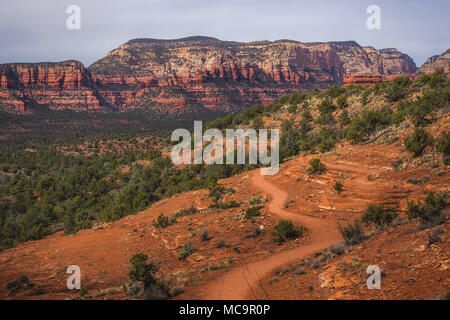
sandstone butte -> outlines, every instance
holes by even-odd
[[[246,43],[227,41],[206,37],[191,37],[177,40],[139,39],[132,40],[111,51],[104,57],[87,68],[80,62],[73,60],[54,63],[16,63],[0,65],[0,110],[15,113],[34,113],[38,111],[61,110],[115,112],[125,112],[136,109],[142,109],[156,116],[197,112],[207,109],[215,111],[230,112],[240,111],[256,103],[267,104],[279,97],[293,92],[309,90],[322,90],[332,85],[373,83],[383,78],[401,74],[413,75],[418,69],[411,58],[395,49],[377,50],[371,47],[362,47],[354,41],[319,43],[303,43],[289,40],[261,41]],[[440,67],[446,64],[448,69],[448,53],[441,58],[434,57],[421,72],[432,70],[435,63]],[[369,75],[364,78],[357,78],[361,75]]]

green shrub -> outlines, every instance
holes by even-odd
[[[350,123],[350,119],[348,115],[348,111],[347,110],[343,110],[339,115],[338,117],[339,125],[342,127],[344,127]]]
[[[280,220],[272,232],[273,240],[275,242],[278,244],[281,244],[286,241],[290,239],[294,239],[300,236],[303,232],[304,228],[302,227],[296,228],[290,220]]]
[[[389,99],[389,100],[394,102],[399,100],[405,98],[405,97],[407,93],[407,88],[411,85],[411,81],[408,77],[404,76],[400,76],[395,78],[387,83],[385,96]]]
[[[216,202],[220,199],[220,197],[225,193],[225,189],[223,186],[215,184],[210,190],[209,197],[211,197],[215,203]]]
[[[201,233],[200,237],[201,241],[205,242],[209,240],[210,238],[209,239],[209,234],[207,230],[208,229],[203,229],[203,231]]]
[[[298,136],[302,138],[306,138],[308,133],[310,132],[312,128],[308,120],[302,119],[299,124],[298,131]]]
[[[248,203],[251,206],[262,204],[266,201],[265,200],[262,196],[253,196],[249,198]]]
[[[93,224],[92,220],[93,218],[88,212],[83,210],[84,211],[79,211],[75,213],[74,212],[70,212],[65,215],[63,220],[64,222],[64,234],[66,235],[73,234],[81,230],[91,228]]]
[[[424,204],[421,202],[408,201],[408,207],[406,212],[409,219],[419,219],[419,227],[428,230],[428,244],[431,244],[440,241],[439,230],[433,230],[433,227],[444,222],[445,221],[445,217],[442,212],[446,205],[447,194],[443,193],[435,195],[433,192],[429,192],[426,199]]]
[[[318,158],[314,158],[309,161],[310,166],[307,170],[308,173],[313,174],[321,174],[325,172],[326,171],[326,167]]]
[[[411,118],[412,123],[416,126],[424,126],[431,123],[432,116],[435,109],[435,107],[432,102],[422,97],[420,97],[415,100],[411,101],[406,101],[399,104],[399,112],[406,115]]]
[[[153,221],[153,226],[156,228],[165,228],[169,226],[175,222],[173,221],[162,213],[157,217],[157,221]]]
[[[337,105],[340,109],[344,109],[348,107],[347,97],[344,93],[343,95],[341,95],[336,99],[336,103]]]
[[[226,207],[229,208],[235,208],[240,206],[242,204],[240,203],[235,200],[232,200],[226,204]]]
[[[256,130],[265,128],[264,123],[261,116],[256,117],[253,121],[252,128]]]
[[[355,220],[353,224],[350,224],[343,228],[339,227],[339,231],[340,231],[347,245],[352,245],[360,243],[364,238],[363,230],[362,229],[359,221]]]
[[[320,152],[323,153],[330,151],[334,148],[336,142],[335,141],[333,138],[328,138],[330,139],[322,140],[318,146]]]
[[[403,112],[399,111],[392,114],[392,122],[397,126],[402,122],[405,120],[405,114]]]
[[[423,152],[426,147],[433,144],[433,136],[425,130],[423,128],[417,127],[416,127],[411,135],[408,135],[404,140],[404,144],[407,150],[411,152],[412,152],[415,157],[422,155]]]
[[[325,91],[326,96],[328,96],[332,98],[335,98],[345,93],[347,89],[334,85],[330,87]]]
[[[333,187],[339,194],[341,192],[343,188],[343,184],[339,181],[336,181]]]
[[[310,95],[309,93],[301,93],[297,92],[293,94],[292,95],[289,100],[290,104],[293,105],[297,105],[307,100]]]
[[[369,87],[365,89],[364,90],[361,95],[360,101],[363,106],[365,106],[367,103],[368,102],[368,98],[372,92],[372,89]]]
[[[169,221],[171,224],[175,222],[176,219],[181,217],[194,214],[198,212],[198,209],[194,206],[193,205],[187,208],[178,210],[176,213]]]
[[[428,78],[428,84],[433,88],[437,88],[446,84],[448,80],[447,76],[441,71],[439,70],[431,74]]]
[[[322,127],[318,135],[317,134],[314,140],[314,143],[318,145],[319,151],[322,153],[327,152],[333,149],[339,137],[339,132],[336,130],[328,128]]]
[[[436,194],[430,191],[427,195],[424,205],[419,200],[417,203],[413,201],[408,201],[408,207],[406,212],[409,219],[413,219],[417,218],[425,224],[429,224],[433,225],[437,223],[441,222],[442,215],[442,211],[445,207],[446,203],[447,194]]]
[[[304,120],[308,122],[312,120],[313,118],[310,111],[308,110],[304,110],[301,115],[302,115],[302,120]]]
[[[295,114],[297,112],[298,106],[295,104],[291,104],[288,108],[288,112],[292,114]]]
[[[449,162],[450,156],[450,132],[442,132],[437,140],[436,151],[443,154],[444,158],[444,164],[448,165],[450,161]]]
[[[210,208],[220,209],[224,210],[225,209],[231,208],[235,208],[240,206],[240,203],[235,200],[231,200],[231,201],[227,203],[228,202],[217,202],[211,205],[210,204]]]
[[[34,287],[34,284],[30,282],[29,278],[27,276],[23,275],[21,277],[14,281],[7,283],[6,288],[11,296],[21,291],[23,291],[31,289]]]
[[[260,207],[254,206],[247,208],[245,213],[244,218],[248,219],[252,219],[254,217],[259,215],[260,213],[259,214]]]
[[[89,292],[86,288],[82,288],[79,293],[80,297],[80,298],[84,299],[86,298],[90,298],[91,296]]]
[[[316,120],[317,124],[324,125],[331,125],[335,123],[335,120],[332,113],[330,112],[324,112],[323,114],[322,112]]]
[[[376,131],[376,130],[384,128],[392,123],[392,109],[388,107],[385,107],[379,110],[369,110],[365,109],[359,116],[354,118],[351,122],[347,132],[347,139],[357,143],[362,141],[365,138]]]
[[[195,248],[194,247],[191,243],[186,243],[188,244],[185,244],[179,254],[178,259],[182,261],[186,261],[184,260],[190,255],[195,252]]]
[[[147,263],[148,257],[145,253],[137,253],[130,258],[130,262],[129,277],[131,281],[138,281],[143,282],[145,289],[156,283],[156,281],[152,273],[153,272],[158,270],[158,267],[152,263]]]
[[[367,225],[371,224],[371,223],[375,225],[377,229],[381,229],[390,224],[397,216],[397,214],[392,212],[387,211],[381,206],[369,204],[365,210],[362,216],[362,221]]]
[[[297,130],[292,129],[292,121],[285,120],[282,124],[281,132],[280,145],[280,155],[281,159],[285,159],[289,157],[297,155],[299,151],[299,134]]]
[[[336,110],[336,106],[334,106],[332,100],[327,98],[323,100],[322,101],[318,106],[318,109],[321,114],[326,113],[331,113]]]

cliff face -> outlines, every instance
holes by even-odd
[[[382,76],[416,72],[416,66],[410,57],[393,49],[376,50],[372,48],[359,46],[356,42],[304,43],[286,40],[244,43],[223,41],[205,37],[193,37],[175,40],[135,39],[108,53],[106,57],[94,63],[87,70],[80,62],[72,61],[56,63],[0,65],[0,105],[3,109],[21,112],[33,112],[32,102],[53,109],[94,110],[105,111],[109,110],[124,111],[143,109],[154,114],[181,113],[207,108],[218,111],[239,111],[256,103],[268,104],[279,96],[296,91],[326,88],[334,84],[341,84],[345,76],[368,74]]]
[[[77,61],[65,61],[57,63],[25,63],[0,65],[0,104],[6,111],[24,113],[29,113],[33,112],[37,109],[68,110],[80,111],[93,110],[104,111],[108,108],[100,105],[100,100],[97,91],[93,86],[93,81],[90,72],[86,70],[82,63]]]
[[[427,60],[417,71],[418,74],[429,74],[434,72],[437,70],[441,70],[446,73],[450,75],[450,49],[447,49],[445,52],[440,55],[433,56],[427,59]]]

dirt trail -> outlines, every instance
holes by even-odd
[[[338,231],[334,219],[328,220],[311,217],[298,213],[294,213],[284,210],[284,205],[288,195],[285,191],[279,189],[273,184],[268,181],[257,170],[252,173],[250,181],[254,187],[260,190],[267,195],[269,199],[267,207],[271,213],[281,219],[289,219],[295,224],[300,224],[304,226],[308,229],[311,236],[311,244],[298,247],[288,251],[272,255],[262,260],[258,261],[239,267],[234,268],[222,276],[211,281],[197,292],[200,299],[215,300],[213,299],[237,300],[250,298],[251,299],[270,299],[263,287],[260,284],[260,280],[275,269],[291,262],[295,262],[304,257],[328,247],[333,244],[342,241],[342,237]]]

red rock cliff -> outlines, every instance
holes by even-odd
[[[8,64],[0,65],[0,105],[7,111],[18,112],[22,113],[29,112],[33,112],[36,107],[48,108],[54,110],[72,110],[76,111],[97,110],[106,110],[106,107],[100,105],[99,98],[93,85],[93,81],[90,73],[81,62],[75,61],[65,61],[58,63],[28,63]]]
[[[307,43],[286,40],[243,43],[226,41],[201,36],[175,40],[140,39],[132,40],[107,54],[107,56],[85,69],[81,63],[74,61],[58,63],[28,64],[12,64],[0,66],[0,87],[5,98],[0,98],[2,109],[33,110],[27,106],[27,100],[55,109],[90,110],[114,110],[123,111],[142,109],[161,115],[171,112],[181,113],[206,108],[221,111],[240,111],[256,103],[268,104],[279,96],[302,90],[324,89],[334,84],[342,84],[345,75],[371,74],[380,76],[416,72],[416,67],[412,59],[394,49],[375,50],[369,47],[363,48],[355,42]]]

